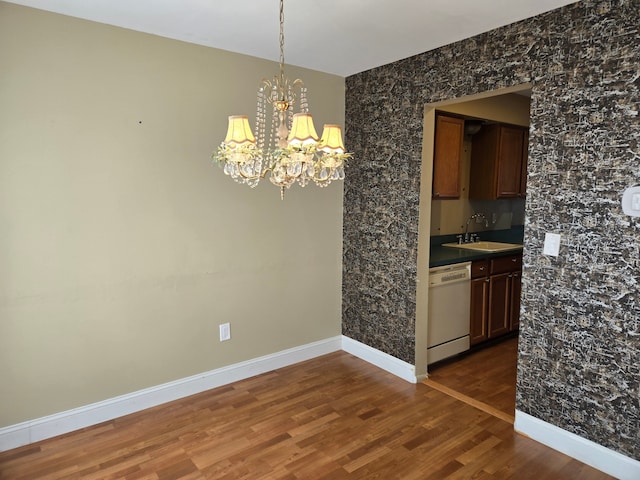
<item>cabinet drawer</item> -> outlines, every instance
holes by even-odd
[[[477,278],[484,277],[489,275],[489,261],[485,259],[486,260],[481,260],[473,261],[471,267],[471,278]]]
[[[520,270],[522,266],[522,254],[518,254],[510,255],[491,259],[490,266],[490,274],[496,274],[503,273]]]

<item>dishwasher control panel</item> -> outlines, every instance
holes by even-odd
[[[471,262],[463,262],[463,263],[431,268],[429,271],[429,286],[433,287],[454,282],[467,281],[471,278]]]

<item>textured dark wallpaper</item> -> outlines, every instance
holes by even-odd
[[[414,363],[418,226],[423,104],[526,83],[532,83],[531,130],[526,209],[522,308],[517,394],[517,409],[640,461],[640,219],[623,215],[619,201],[625,188],[640,183],[640,0],[598,1],[587,0],[506,27],[347,78],[346,113],[346,137],[349,150],[355,153],[345,181],[343,275],[343,334],[410,363]],[[543,256],[542,249],[545,231],[562,234],[560,257]]]

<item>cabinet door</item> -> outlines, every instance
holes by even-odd
[[[510,310],[510,321],[509,330],[512,331],[518,330],[519,326],[519,320],[521,300],[521,274],[520,269],[512,273],[511,281]]]
[[[499,138],[497,168],[498,166],[496,192],[498,198],[511,198],[520,196],[522,177],[522,162],[524,130],[521,128],[502,125],[500,129]]]
[[[482,277],[471,280],[470,303],[470,345],[474,345],[488,339],[487,323],[489,284],[489,277]]]
[[[499,125],[496,124],[482,126],[479,132],[472,136],[469,194],[469,199],[496,199],[495,187],[496,183],[496,162],[498,149]]]
[[[433,172],[433,198],[440,199],[455,198],[459,198],[460,194],[460,169],[464,131],[464,120],[461,118],[451,117],[443,115],[437,115],[436,119]]]
[[[511,279],[512,273],[501,273],[503,274],[491,275],[489,285],[488,331],[488,338],[494,338],[503,335],[509,332],[510,321],[509,323],[510,311],[509,305],[510,297]]]
[[[528,167],[528,153],[529,135],[529,131],[525,129],[523,137],[523,148],[522,159],[520,185],[519,196],[523,197],[526,196],[527,169]]]

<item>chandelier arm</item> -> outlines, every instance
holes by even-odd
[[[259,174],[253,175],[246,175],[242,172],[238,172],[238,176],[242,178],[247,180],[264,179],[267,172],[267,170],[262,170]]]

